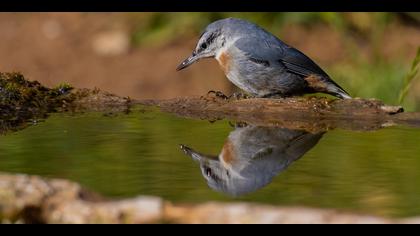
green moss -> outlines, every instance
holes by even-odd
[[[63,95],[67,94],[74,89],[74,87],[67,83],[62,83],[60,84],[50,91],[50,95],[55,96]]]
[[[63,83],[53,88],[48,88],[36,81],[27,81],[21,73],[0,73],[0,134],[10,131],[14,131],[19,130],[33,123],[37,123],[47,118],[49,113],[56,112],[82,112],[89,111],[112,112],[129,112],[132,101],[128,98],[121,97],[96,89],[92,90],[88,89],[74,89],[69,83]]]
[[[46,87],[35,81],[27,81],[21,73],[0,73],[0,134],[11,129],[19,128],[26,125],[28,121],[35,121],[45,118],[49,112],[53,112],[64,105],[73,101],[75,97],[68,91],[71,91],[73,87],[68,84],[63,84],[51,89]]]

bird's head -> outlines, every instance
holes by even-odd
[[[219,50],[223,48],[225,42],[225,38],[223,34],[222,26],[216,22],[209,25],[202,34],[199,39],[197,43],[195,48],[192,53],[191,56],[184,60],[177,68],[178,71],[183,69],[189,66],[195,62],[203,58],[208,58],[215,57]]]

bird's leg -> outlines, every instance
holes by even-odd
[[[210,90],[207,94],[207,95],[211,94],[215,94],[215,96],[226,100],[230,98],[231,97],[226,96],[223,92],[219,91]]]

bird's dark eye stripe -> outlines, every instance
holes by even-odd
[[[216,38],[221,34],[220,30],[218,30],[210,34],[208,38],[207,37],[206,42],[209,46],[215,39]]]
[[[208,44],[211,44],[214,40],[216,36],[213,32],[206,40],[207,45]]]

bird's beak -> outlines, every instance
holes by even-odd
[[[194,52],[193,53],[193,54],[182,62],[177,68],[176,70],[179,71],[189,66],[199,59],[198,55]]]
[[[215,156],[206,155],[199,153],[194,150],[193,149],[181,144],[180,147],[182,151],[184,151],[185,154],[191,157],[194,161],[201,162],[208,160],[217,160],[218,158],[219,157]]]

